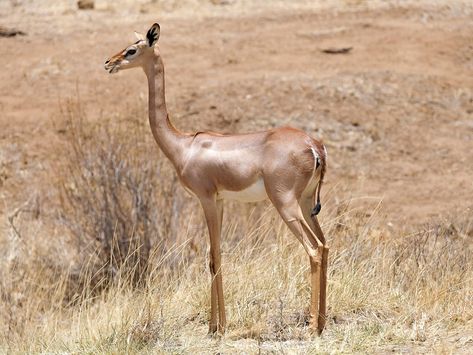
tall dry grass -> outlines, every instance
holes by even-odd
[[[9,238],[0,258],[0,350],[14,353],[166,353],[230,353],[287,352],[291,353],[404,351],[417,350],[451,352],[472,348],[471,330],[473,322],[472,218],[467,214],[425,226],[410,234],[384,225],[375,205],[369,213],[360,211],[354,203],[328,200],[320,219],[331,247],[329,276],[327,329],[321,338],[312,338],[308,331],[306,310],[309,298],[308,259],[303,250],[270,206],[227,204],[222,244],[224,285],[228,319],[228,334],[222,339],[206,338],[210,288],[206,248],[207,233],[197,202],[182,194],[170,166],[157,151],[144,124],[125,117],[113,122],[90,123],[76,104],[68,104],[63,112],[68,119],[66,154],[56,167],[61,171],[52,180],[59,197],[55,226],[64,232],[62,238],[50,241],[39,225],[36,229],[12,219]]]

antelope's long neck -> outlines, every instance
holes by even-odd
[[[176,168],[180,165],[185,145],[184,139],[186,136],[177,130],[170,122],[166,106],[165,94],[164,66],[160,57],[153,57],[152,63],[144,70],[148,80],[149,98],[149,121],[152,133],[157,143],[166,156],[169,158]]]

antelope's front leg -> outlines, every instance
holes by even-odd
[[[226,321],[223,292],[223,286],[221,268],[221,254],[220,247],[221,221],[223,210],[223,206],[221,201],[216,201],[215,197],[210,198],[201,199],[201,204],[203,208],[209,232],[210,242],[210,261],[209,263],[211,275],[211,314],[209,324],[209,334],[215,334],[217,331],[223,334],[225,331]],[[217,323],[217,308],[218,310],[219,319]]]

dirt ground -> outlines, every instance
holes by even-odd
[[[381,212],[391,226],[416,225],[471,209],[473,193],[473,7],[467,2],[450,2],[446,5],[415,1],[398,5],[372,6],[366,1],[337,1],[337,6],[303,5],[286,7],[280,2],[245,8],[232,1],[211,1],[197,13],[199,6],[186,9],[161,6],[157,3],[140,2],[140,8],[110,8],[100,2],[97,10],[76,11],[71,4],[57,9],[19,1],[1,5],[1,25],[22,30],[27,35],[0,39],[2,62],[0,79],[0,215],[6,215],[33,195],[39,196],[39,204],[46,206],[54,198],[47,193],[48,177],[55,161],[63,152],[65,121],[60,108],[69,99],[79,100],[90,118],[114,117],[127,110],[135,110],[146,121],[145,110],[147,91],[144,74],[130,71],[111,76],[103,68],[104,60],[133,41],[133,30],[145,31],[154,20],[161,23],[160,47],[166,66],[168,107],[175,125],[185,131],[212,129],[229,132],[247,132],[282,125],[298,127],[323,140],[329,152],[329,165],[324,198],[333,202],[350,199],[355,206],[381,205]],[[325,54],[320,49],[353,47],[348,54]]]

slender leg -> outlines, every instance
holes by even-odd
[[[329,248],[326,246],[324,246],[322,257],[322,270],[320,282],[320,302],[319,306],[318,325],[318,332],[320,336],[325,326],[326,322],[326,300],[327,280],[327,276],[328,258]]]
[[[318,332],[320,336],[325,326],[326,322],[326,302],[327,280],[328,257],[329,249],[326,245],[326,243],[324,235],[316,217],[311,217],[312,202],[312,198],[307,198],[302,200],[300,205],[304,215],[305,220],[320,241],[324,244],[323,248],[321,264],[320,291],[319,302],[318,325]]]
[[[223,211],[221,202],[217,202],[214,198],[210,198],[206,199],[201,199],[201,202],[204,212],[209,232],[210,240],[210,270],[212,279],[211,294],[211,315],[209,325],[209,333],[221,332],[223,334],[225,330],[226,322],[223,292],[223,288],[221,268],[220,235],[220,228],[222,213]],[[219,320],[217,323],[217,310],[218,309]]]
[[[318,322],[319,319],[318,312],[320,297],[321,275],[321,269],[323,249],[323,245],[313,232],[305,220],[301,209],[297,202],[286,204],[275,204],[276,207],[281,216],[295,236],[302,244],[305,250],[309,256],[311,268],[311,299],[309,311],[310,315],[309,327],[315,332],[319,327]]]
[[[226,324],[226,316],[224,303],[223,288],[223,284],[221,268],[221,256],[220,243],[222,227],[223,211],[223,200],[217,200],[217,214],[219,226],[218,231],[218,248],[215,250],[218,255],[218,264],[216,265],[217,277],[217,290],[219,310],[219,320],[220,328],[218,329],[222,334],[225,332]]]
[[[322,303],[325,304],[325,290],[321,289],[327,284],[322,282],[323,278],[323,245],[306,222],[304,219],[301,223],[305,230],[312,248],[314,248],[317,252],[316,257],[310,257],[312,290],[311,297],[311,303],[309,312],[310,314],[309,326],[314,331],[319,330],[321,326],[320,321],[320,314],[322,310],[320,306]],[[322,332],[318,331],[318,335]]]
[[[209,334],[213,334],[217,332],[218,325],[217,314],[217,300],[218,296],[217,291],[217,286],[216,282],[213,282],[214,278],[215,270],[212,257],[210,257],[210,262],[209,264],[212,276],[211,289],[211,315],[209,325]],[[223,211],[223,201],[218,199],[216,203],[217,205],[217,215],[219,223],[219,228],[220,234],[222,229]]]
[[[314,227],[314,231],[317,236],[324,244],[323,249],[322,256],[320,286],[320,301],[319,305],[318,326],[318,332],[320,336],[325,326],[327,317],[326,312],[326,303],[327,283],[327,279],[328,259],[329,249],[325,243],[325,238],[316,217],[312,217],[311,220]]]
[[[220,233],[222,232],[222,228],[223,214],[223,200],[218,200],[216,201],[217,209],[218,219],[219,223],[219,227]]]
[[[209,326],[209,335],[211,335],[217,332],[218,326],[217,312],[218,308],[217,301],[217,286],[215,281],[214,283],[215,277],[215,270],[212,255],[210,252],[210,257],[209,266],[211,274],[211,306]]]

